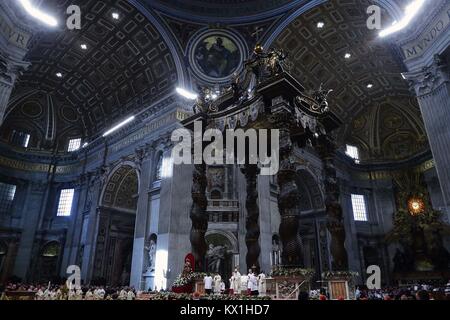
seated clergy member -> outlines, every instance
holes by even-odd
[[[205,294],[210,295],[212,292],[213,279],[209,273],[204,277]]]

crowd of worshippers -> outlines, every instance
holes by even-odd
[[[445,286],[419,285],[404,287],[393,287],[376,290],[369,290],[366,288],[357,287],[355,291],[355,300],[365,301],[366,300],[382,300],[386,301],[391,300],[400,300],[404,301],[411,300],[445,300],[450,301],[450,282]],[[313,290],[308,293],[303,291],[299,293],[298,300],[329,300],[329,295],[326,289]],[[337,300],[344,300],[343,296]]]
[[[249,270],[247,275],[241,275],[241,274],[236,267],[229,281],[229,288],[227,289],[224,281],[218,273],[214,275],[209,273],[204,277],[205,294],[209,295],[213,294],[217,295],[221,294],[242,295],[261,296],[265,296],[267,291],[266,278],[264,271],[257,274],[251,269]]]
[[[410,287],[394,288],[388,288],[377,290],[368,290],[357,288],[355,294],[355,298],[358,300],[450,300],[450,282],[447,286],[437,287],[429,285],[415,285]]]
[[[0,300],[7,300],[7,293],[15,292],[30,293],[34,294],[34,299],[37,300],[135,300],[138,293],[133,288],[127,287],[123,287],[117,288],[113,287],[93,286],[69,289],[66,285],[27,285],[19,283],[15,284],[9,283],[4,289],[0,290],[1,297]]]

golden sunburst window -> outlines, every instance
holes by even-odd
[[[417,197],[413,197],[408,200],[408,209],[411,215],[416,216],[422,214],[425,210],[425,204],[422,198]]]

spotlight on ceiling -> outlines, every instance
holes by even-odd
[[[407,79],[404,73],[401,73],[402,78],[405,80]]]
[[[419,12],[426,0],[415,0],[406,7],[404,17],[398,23],[397,21],[391,26],[383,30],[379,33],[379,37],[385,37],[397,32],[403,29],[409,25],[412,20]]]
[[[318,22],[317,25],[317,27],[318,29],[322,29],[325,25],[325,23],[321,21],[322,22]]]
[[[120,16],[119,13],[115,12],[112,13],[112,18],[116,20],[118,20]]]
[[[30,0],[19,0],[22,6],[28,14],[46,24],[52,27],[56,27],[58,24],[57,20],[53,17],[46,13],[38,9],[31,4]]]
[[[85,142],[82,146],[83,149],[87,147],[89,144],[88,142]]]
[[[56,75],[58,78],[62,78],[63,76],[61,72],[57,72],[59,73],[56,73]]]
[[[368,83],[370,84],[367,84],[367,88],[369,89],[373,88],[373,84],[372,83]]]
[[[128,118],[110,129],[111,130],[106,131],[103,135],[103,137],[105,137],[116,131],[121,128],[127,124],[131,122],[135,119],[135,116],[132,116]]]
[[[176,87],[176,92],[180,95],[187,99],[192,100],[198,99],[196,98],[199,96],[195,93],[190,92],[182,88],[178,87],[177,89]]]
[[[344,56],[345,59],[349,59],[353,56],[349,53],[346,53]]]
[[[81,49],[86,50],[87,50],[87,45],[86,44],[82,44],[80,45]]]

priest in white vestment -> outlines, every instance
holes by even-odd
[[[266,294],[267,289],[266,288],[266,277],[263,271],[258,275],[258,287],[259,295],[261,296],[265,296]]]
[[[237,268],[236,268],[233,274],[234,280],[234,286],[232,287],[234,294],[241,294],[241,275]]]
[[[119,300],[126,300],[127,298],[127,291],[124,289],[122,289],[119,294]]]
[[[127,300],[134,300],[136,297],[134,292],[132,291],[134,290],[130,290],[127,294]]]
[[[242,291],[239,293],[243,294],[247,293],[248,287],[247,288],[248,284],[248,275],[245,275],[241,276],[241,287],[240,291]]]
[[[248,288],[250,294],[254,296],[256,296],[258,293],[258,281],[256,275],[252,272],[253,273],[249,273]]]
[[[220,294],[221,292],[221,284],[222,280],[220,275],[218,273],[214,278],[214,294]]]

